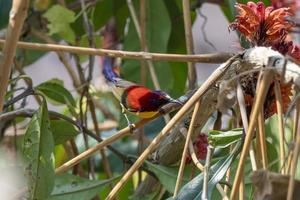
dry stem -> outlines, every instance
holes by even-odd
[[[185,33],[186,43],[187,53],[190,54],[194,54],[193,40],[191,24],[190,4],[190,0],[184,0],[182,1],[183,7],[183,11],[184,23]],[[195,64],[191,62],[188,62],[188,85],[189,89],[193,89],[195,88],[197,79],[196,74]]]
[[[131,133],[130,127],[125,127],[127,128],[122,129],[112,136],[101,142],[95,146],[91,148],[88,149],[82,153],[72,159],[56,169],[54,173],[59,174],[65,171],[66,171],[78,163],[94,154],[94,153],[115,141]],[[138,128],[142,126],[152,119],[148,119],[146,120],[142,120],[135,124],[135,128]]]
[[[296,104],[295,113],[294,111],[293,126],[293,134],[292,141],[296,141],[298,129],[298,123],[300,111],[300,101],[297,101]],[[293,152],[295,151],[292,150],[290,151],[289,152],[288,161],[287,172],[290,173],[293,156]]]
[[[142,47],[142,50],[146,52],[148,51],[147,45],[145,41],[145,38],[142,39],[141,29],[138,20],[137,15],[135,11],[135,9],[133,5],[132,0],[127,0],[127,4],[132,18],[137,32],[137,34],[142,45],[143,43],[144,47]],[[149,68],[150,73],[152,81],[154,85],[155,89],[160,89],[160,85],[156,74],[154,66],[152,61],[148,60],[146,62]],[[145,36],[144,34],[143,36]]]
[[[261,151],[262,165],[263,169],[267,169],[268,164],[267,149],[266,143],[265,130],[264,121],[263,110],[261,110],[258,116],[258,130],[259,136],[257,140],[257,142],[260,147]]]
[[[240,82],[238,82],[237,87],[237,98],[240,111],[241,115],[241,117],[243,125],[245,132],[249,131],[248,130],[248,120],[246,110],[244,95],[242,89]],[[255,153],[254,152],[252,142],[250,145],[250,152],[249,150],[251,164],[252,168],[253,171],[257,170],[257,165],[255,157]]]
[[[55,51],[55,52],[59,51],[85,55],[96,55],[103,56],[118,57],[126,59],[145,60],[159,60],[163,61],[184,62],[191,62],[212,63],[223,63],[234,55],[230,53],[199,54],[197,55],[173,54],[154,53],[146,52],[141,52],[125,51],[104,49],[100,49],[80,47],[63,45],[51,44],[34,43],[22,42],[18,42],[17,45],[18,48],[29,49],[43,51]],[[5,41],[0,39],[0,46],[4,45]]]
[[[283,116],[282,99],[279,82],[276,80],[275,79],[274,89],[275,91],[276,103],[278,118],[279,132],[279,136],[280,154],[280,161],[281,173],[284,174],[285,168],[284,169],[285,161],[285,155],[284,140],[284,131]]]
[[[292,162],[291,167],[291,171],[290,176],[288,189],[287,200],[292,200],[293,198],[294,188],[295,182],[294,178],[296,173],[297,168],[297,164],[300,150],[300,135],[298,131],[298,134],[296,136],[296,144],[294,149]],[[299,126],[299,122],[298,125]],[[299,131],[299,127],[298,128]]]
[[[240,183],[243,176],[244,167],[246,159],[252,140],[253,134],[257,120],[257,117],[259,112],[261,108],[261,102],[264,102],[265,97],[268,90],[269,86],[272,76],[270,76],[270,72],[266,70],[263,74],[261,82],[257,88],[258,88],[257,93],[252,110],[251,114],[250,119],[248,130],[246,134],[245,142],[241,153],[239,162],[232,190],[230,200],[235,200],[237,196]]]
[[[186,156],[188,152],[188,145],[191,140],[192,133],[194,132],[194,127],[196,119],[197,116],[199,111],[200,106],[200,102],[199,100],[196,104],[193,112],[191,121],[189,127],[188,132],[187,134],[185,143],[182,155],[181,160],[180,166],[178,174],[175,188],[173,197],[175,198],[178,193],[184,170],[184,169],[186,162]]]
[[[12,7],[12,8],[10,12],[9,24],[7,29],[6,40],[4,41],[2,40],[4,45],[3,46],[3,50],[2,52],[3,56],[3,60],[0,60],[0,112],[2,112],[4,102],[4,98],[6,93],[9,78],[17,46],[17,43],[22,30],[23,24],[27,16],[27,12],[29,4],[29,0],[13,0]]]

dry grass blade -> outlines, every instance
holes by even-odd
[[[280,161],[281,173],[284,174],[285,168],[284,169],[285,161],[285,150],[284,143],[285,141],[284,136],[284,132],[283,115],[282,98],[280,89],[280,85],[278,81],[276,79],[275,82],[274,86],[276,101],[276,105],[278,117],[279,133],[279,137],[280,155]]]
[[[198,114],[200,106],[200,102],[199,100],[196,104],[193,112],[191,121],[189,127],[188,132],[187,134],[185,143],[182,155],[181,160],[180,166],[176,182],[176,184],[173,197],[177,197],[176,196],[178,193],[180,186],[184,170],[184,169],[186,162],[186,156],[188,152],[188,147],[189,143],[191,140],[192,133],[194,132],[194,125],[196,120],[195,120]]]
[[[271,71],[267,70],[263,72],[262,80],[261,80],[256,93],[257,95],[255,98],[254,104],[252,110],[250,117],[249,125],[242,151],[241,153],[239,162],[235,178],[233,185],[230,200],[235,200],[237,197],[239,187],[243,175],[244,167],[247,155],[249,151],[250,145],[252,141],[254,131],[257,120],[258,113],[260,112],[261,106],[261,102],[264,102],[270,83],[273,77],[274,76],[270,76],[271,72]]]
[[[176,123],[178,123],[183,117],[195,104],[216,81],[220,79],[220,78],[227,70],[239,55],[237,55],[228,60],[227,62],[222,65],[216,70],[213,73],[201,86],[196,92],[188,101],[178,112],[163,129],[152,141],[150,144],[136,161],[116,185],[112,191],[109,194],[106,199],[113,199],[128,180],[132,175],[142,164],[147,158],[150,153],[154,150],[162,139],[166,136]]]

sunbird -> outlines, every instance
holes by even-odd
[[[103,73],[106,79],[112,86],[112,91],[114,95],[119,101],[123,111],[127,111],[128,112],[136,115],[141,118],[151,118],[157,114],[158,114],[160,108],[164,105],[172,102],[181,104],[181,102],[172,98],[166,93],[162,91],[158,90],[152,90],[148,88],[123,79],[113,70],[113,58],[109,57],[103,57]],[[125,116],[130,126],[130,123],[126,115]]]

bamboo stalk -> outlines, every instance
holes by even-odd
[[[3,48],[2,54],[4,58],[0,60],[0,112],[2,112],[3,107],[4,103],[4,99],[6,92],[10,75],[17,46],[17,43],[19,39],[23,25],[24,22],[27,16],[27,12],[29,5],[29,0],[13,0],[12,5],[12,7],[10,13],[9,23],[7,29],[6,40],[2,40]]]
[[[235,178],[233,185],[231,194],[230,198],[231,200],[235,200],[237,196],[240,183],[243,176],[244,167],[246,158],[247,155],[252,141],[253,134],[257,120],[257,117],[259,112],[261,108],[261,102],[264,102],[264,100],[268,90],[272,76],[270,76],[270,70],[263,72],[263,74],[261,82],[257,88],[258,88],[257,93],[252,110],[250,117],[249,125],[242,151],[241,153],[239,162]]]
[[[284,131],[283,116],[282,99],[279,82],[276,79],[275,81],[274,88],[276,100],[276,104],[278,117],[279,135],[280,156],[280,162],[281,170],[280,170],[283,175],[285,171],[285,166],[284,168],[285,162],[285,149],[284,144],[285,140],[284,135]]]
[[[183,7],[183,12],[184,22],[185,34],[187,53],[190,54],[194,54],[193,38],[192,31],[191,18],[190,9],[191,11],[190,4],[190,0],[184,0],[182,1]],[[188,62],[188,85],[189,89],[194,89],[196,85],[197,81],[196,73],[195,64],[191,62]]]
[[[152,141],[150,144],[136,161],[131,167],[124,175],[114,188],[109,194],[106,199],[113,199],[128,180],[132,175],[142,164],[147,158],[147,157],[157,146],[162,139],[167,135],[174,125],[180,121],[183,117],[205,93],[226,71],[231,65],[231,64],[236,58],[237,57],[232,57],[232,58],[218,68],[213,73],[201,86],[196,92],[187,102],[176,114],[170,121],[163,129]]]
[[[188,132],[187,134],[185,143],[182,155],[181,160],[180,166],[176,182],[176,184],[173,196],[174,198],[177,196],[180,186],[184,170],[184,169],[186,162],[186,156],[188,152],[188,147],[189,143],[191,140],[192,135],[194,131],[195,124],[196,118],[200,109],[200,102],[199,100],[196,104],[193,112],[191,121],[189,127]]]
[[[18,42],[17,45],[18,48],[35,50],[42,51],[53,51],[57,52],[59,51],[85,55],[94,55],[114,57],[118,57],[126,59],[145,60],[158,60],[162,61],[185,62],[191,62],[212,63],[223,63],[234,55],[230,53],[199,54],[197,55],[173,54],[154,53],[146,52],[120,51],[120,50],[101,49],[83,47],[69,46],[65,45],[51,44],[33,43],[25,42]],[[0,47],[4,45],[5,41],[0,39]]]

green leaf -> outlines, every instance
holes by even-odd
[[[11,8],[12,2],[11,0],[0,0],[0,31],[1,29],[6,27],[8,23],[9,13]]]
[[[150,52],[167,52],[168,42],[170,37],[171,29],[171,23],[169,14],[164,2],[160,0],[150,0],[152,1],[147,1],[146,6],[147,13],[146,14],[146,35],[147,45]],[[154,67],[162,90],[167,91],[171,89],[174,80],[172,76],[171,77],[172,72],[170,67],[167,62],[154,62]],[[137,83],[141,82],[140,75],[140,61],[126,60],[122,68],[122,73],[126,79]],[[133,51],[140,51],[141,49],[140,44],[134,24],[131,19],[129,26],[128,34],[124,37],[124,50]],[[146,86],[154,88],[148,70],[147,82]],[[134,7],[138,8],[139,4]],[[165,76],[168,75],[168,78]]]
[[[53,188],[54,184],[54,157],[53,153],[54,149],[54,144],[52,134],[50,130],[50,123],[49,121],[47,105],[44,100],[39,110],[33,115],[26,132],[24,136],[23,148],[23,152],[24,160],[26,164],[26,172],[25,172],[28,177],[28,183],[29,199],[46,199],[50,194]]]
[[[78,132],[73,125],[63,120],[51,120],[50,122],[51,126],[51,130],[53,134],[55,145],[62,144],[69,140],[70,139],[75,137],[78,133]]]
[[[76,107],[76,103],[73,97],[69,91],[65,88],[63,86],[60,82],[60,80],[54,79],[47,81],[35,87],[36,90],[41,92],[42,93],[48,98],[55,102],[56,103],[64,105],[67,105],[72,113],[75,113],[74,108]]]
[[[240,140],[242,135],[243,135],[243,129],[241,128],[236,128],[238,129],[234,129],[227,131],[223,131],[215,130],[209,131],[208,136],[209,143],[216,148],[225,148],[236,142]]]
[[[49,35],[57,34],[63,39],[71,43],[75,43],[75,33],[72,29],[70,25],[72,23],[75,21],[75,13],[72,11],[62,6],[58,5],[54,5],[49,9],[48,9],[46,13],[43,14],[43,18],[44,17],[50,22],[47,26],[49,30]]]
[[[185,54],[186,54],[186,45],[184,27],[183,17],[178,17],[178,13],[182,13],[182,1],[177,0],[175,4],[174,1],[170,1],[166,0],[164,1],[165,3],[167,8],[170,15],[171,25],[171,32],[169,41],[168,46],[168,53]],[[169,63],[171,70],[171,74],[174,80],[173,83],[172,90],[171,88],[170,94],[174,96],[175,97],[177,97],[183,94],[185,89],[187,77],[187,63],[181,62],[169,62]]]
[[[154,164],[150,162],[145,162],[145,167],[150,171],[154,173],[164,187],[171,193],[175,192],[174,191],[177,178],[178,174],[178,167],[170,167]],[[188,170],[185,170],[184,175],[182,181],[183,184],[187,183],[189,179],[188,178],[188,174],[189,174]]]
[[[236,147],[234,151],[228,156],[221,159],[210,168],[210,176],[208,184],[208,199],[210,199],[212,192],[215,187],[215,186],[224,176],[234,160],[240,150],[240,142]],[[176,200],[196,200],[201,199],[203,183],[203,173],[201,173],[185,185],[181,189],[176,197],[177,198],[168,198],[171,200],[171,199]]]
[[[108,180],[101,181],[95,180],[91,180],[76,176],[69,174],[62,174],[64,175],[57,176],[55,179],[55,186],[52,193],[50,198],[47,199],[50,200],[75,200],[90,199],[97,195],[103,187],[111,183],[116,179],[117,178],[115,178]]]

